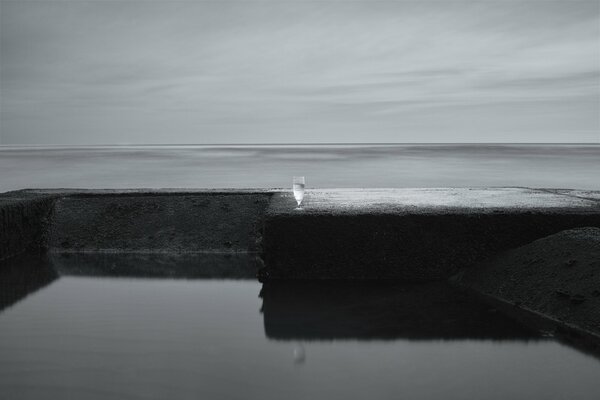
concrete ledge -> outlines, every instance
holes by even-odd
[[[574,331],[581,336],[587,336],[600,345],[600,228],[581,228],[561,232],[535,241],[519,248],[510,250],[495,256],[475,268],[464,270],[453,279],[459,285],[470,289],[489,299],[494,303],[503,303],[538,317],[547,328],[553,330],[559,328]]]
[[[265,268],[262,275],[263,279],[397,279],[409,281],[445,280],[457,271],[497,252],[521,245],[562,230],[582,226],[600,226],[600,202],[595,198],[572,195],[567,191],[557,192],[520,188],[498,188],[494,189],[448,189],[316,190],[308,191],[303,210],[295,210],[295,203],[291,193],[278,193],[273,197],[265,219],[263,246]]]
[[[12,196],[0,197],[0,260],[7,259],[25,253],[38,253],[42,251],[46,248],[46,233],[50,215],[53,207],[54,198],[51,196],[32,196],[22,195],[20,196]]]
[[[177,252],[255,252],[258,246],[256,242],[263,216],[271,195],[267,193],[214,192],[189,193],[117,193],[111,192],[75,193],[58,199],[55,205],[48,243],[50,251],[67,252],[135,252],[150,253]]]
[[[28,190],[0,195],[2,258],[46,247],[52,252],[189,253],[218,253],[261,252],[264,262],[263,279],[398,279],[408,281],[425,281],[445,279],[457,271],[495,253],[565,229],[584,226],[600,226],[600,194],[596,192],[515,188],[471,189],[368,189],[308,190],[303,211],[296,210],[292,193],[270,190]]]

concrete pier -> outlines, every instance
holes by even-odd
[[[438,189],[354,189],[308,190],[301,210],[297,210],[295,201],[290,191],[273,190],[27,190],[0,194],[0,260],[11,258],[4,270],[18,286],[11,284],[0,302],[0,308],[8,306],[33,289],[41,287],[57,277],[43,272],[39,281],[29,277],[36,264],[12,262],[16,257],[46,251],[61,273],[76,274],[85,263],[95,266],[98,276],[127,276],[132,271],[140,275],[138,261],[146,255],[156,263],[142,271],[148,276],[173,276],[173,264],[180,267],[180,275],[188,277],[250,277],[256,273],[267,282],[263,293],[267,334],[280,339],[295,338],[299,330],[286,315],[297,308],[301,315],[306,304],[318,305],[321,296],[331,291],[326,280],[395,280],[403,282],[443,281],[453,276],[456,282],[500,303],[525,307],[540,318],[599,341],[600,329],[597,323],[598,275],[595,271],[599,260],[590,258],[586,268],[572,268],[574,254],[590,255],[589,247],[573,247],[568,233],[541,239],[569,229],[584,227],[600,227],[600,192],[519,188],[442,188]],[[364,318],[355,319],[353,314],[341,321],[352,327],[350,336],[409,337],[413,331],[423,334],[429,325],[401,327],[399,331],[360,332],[360,327],[369,323],[370,309],[362,304],[370,299],[379,302],[381,287],[376,285],[370,295],[354,303]],[[557,254],[540,249],[539,259],[548,260],[535,264],[538,279],[529,274],[531,261],[526,256],[541,243],[547,243],[571,257],[558,267],[565,278],[557,279],[551,261]],[[321,330],[319,321],[337,311],[332,309],[305,322],[315,330],[299,333],[304,338],[337,337],[342,334],[331,326]],[[284,280],[319,279],[319,291],[293,294]],[[390,310],[419,316],[418,301],[413,309],[395,307],[407,301],[401,294],[398,300],[392,300]],[[346,304],[353,298],[352,282],[345,282],[335,303]],[[451,323],[444,330],[432,332],[430,337],[462,335]],[[546,284],[543,294],[536,294],[542,278]],[[513,285],[511,280],[517,273],[522,286]],[[396,299],[394,288],[385,292]],[[523,266],[513,273],[510,265]],[[490,264],[482,261],[499,257]],[[464,275],[454,275],[461,268]],[[305,298],[297,304],[294,298]]]
[[[563,231],[534,241],[523,246],[500,253],[477,265],[477,268],[465,269],[451,279],[459,286],[470,289],[479,294],[496,306],[521,310],[524,317],[545,320],[544,329],[551,331],[560,330],[573,331],[587,339],[593,339],[598,350],[600,350],[600,229],[590,227]]]
[[[500,251],[519,246],[566,229],[587,226],[600,227],[600,192],[517,188],[442,189],[354,189],[308,190],[301,210],[296,210],[295,201],[288,190],[25,190],[0,195],[0,259],[36,249],[47,249],[51,252],[91,253],[257,253],[262,257],[261,277],[267,279],[397,279],[407,281],[445,280],[462,267],[469,266]]]
[[[46,235],[54,202],[53,196],[39,195],[33,195],[23,192],[18,192],[10,195],[0,195],[0,261],[26,253],[36,253],[43,252],[46,248]]]
[[[403,189],[359,190],[355,189],[313,190],[307,192],[302,210],[296,210],[293,196],[289,193],[275,193],[267,211],[264,224],[263,249],[266,279],[398,279],[406,281],[426,281],[446,279],[460,268],[469,266],[500,251],[525,244],[542,237],[567,229],[586,226],[600,226],[600,197],[597,192],[578,192],[517,188],[457,189]]]
[[[52,221],[49,228],[48,246],[51,252],[115,252],[162,253],[257,252],[257,239],[271,194],[258,191],[87,191],[60,197],[55,202]]]

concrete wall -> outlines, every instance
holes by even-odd
[[[585,226],[600,226],[600,213],[589,215],[546,213],[464,213],[429,215],[360,215],[276,217],[266,219],[264,246],[264,257],[270,278],[323,279],[397,279],[412,281],[424,281],[446,279],[462,267],[470,265],[497,252],[528,243],[538,238],[569,228]]]
[[[257,240],[265,209],[268,204],[270,194],[258,193],[225,193],[215,192],[193,193],[131,193],[121,194],[111,193],[83,194],[64,197],[56,201],[48,241],[50,251],[57,252],[141,252],[145,253],[160,252],[253,252],[257,250]]]
[[[222,191],[132,190],[45,190],[23,191],[0,196],[0,257],[5,258],[25,252],[36,252],[46,247],[52,252],[84,253],[89,252],[145,253],[260,252],[264,265],[262,277],[266,279],[398,279],[408,281],[445,280],[459,269],[500,251],[521,245],[562,230],[582,226],[600,226],[600,202],[587,192],[585,197],[530,189],[502,189],[437,189],[331,190],[309,191],[304,211],[294,210],[295,202],[288,192],[229,190]]]
[[[38,253],[46,248],[46,232],[54,200],[52,196],[23,196],[12,196],[0,197],[0,261],[24,253]]]
[[[540,239],[521,247],[498,254],[476,268],[466,269],[453,279],[458,285],[469,288],[489,299],[535,314],[553,322],[554,326],[571,328],[580,333],[591,335],[600,341],[600,228],[582,228],[562,232]]]

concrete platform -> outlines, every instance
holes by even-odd
[[[80,193],[59,198],[55,202],[52,220],[48,235],[48,248],[54,252],[133,252],[144,253],[257,252],[256,241],[265,210],[269,202],[270,194],[245,192],[220,192],[216,191],[200,192],[124,192],[118,193],[108,191],[104,192]]]
[[[7,196],[0,196],[0,261],[25,253],[33,254],[45,251],[45,236],[47,231],[54,200],[51,196],[39,195],[32,196],[25,193],[20,193],[19,195]]]
[[[308,190],[302,210],[295,210],[295,202],[291,193],[275,193],[265,216],[263,240],[264,279],[398,279],[408,281],[425,281],[446,279],[462,267],[469,266],[499,251],[522,245],[565,229],[586,226],[600,226],[600,201],[596,192],[518,188],[495,188],[467,189],[442,188],[438,189],[356,189]]]
[[[319,189],[307,190],[301,209],[296,211],[296,204],[291,192],[278,192],[271,203],[267,213],[274,215],[279,214],[298,215],[345,214],[436,213],[448,211],[490,212],[508,210],[514,211],[557,210],[565,212],[577,212],[588,209],[594,209],[600,206],[600,192],[556,189],[502,188],[408,188],[404,189]]]
[[[508,306],[511,310],[518,309],[534,317],[541,317],[546,321],[544,329],[553,332],[561,329],[574,331],[585,338],[593,338],[597,349],[600,349],[600,228],[581,228],[561,232],[537,240],[523,246],[500,253],[473,268],[463,270],[452,279],[456,284],[474,291],[496,306]]]
[[[24,190],[0,195],[0,259],[39,249],[47,249],[53,252],[156,253],[259,252],[264,263],[261,276],[265,279],[396,279],[408,281],[444,280],[459,269],[503,250],[522,245],[565,229],[586,226],[600,226],[600,192],[517,188],[442,188],[438,189],[352,189],[308,190],[302,210],[295,210],[295,202],[289,190],[183,190],[179,189],[93,190]]]

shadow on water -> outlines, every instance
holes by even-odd
[[[492,308],[445,283],[436,283],[413,285],[390,282],[290,281],[264,283],[261,293],[265,333],[268,338],[278,340],[333,340],[344,339],[367,340],[391,340],[396,339],[429,340],[483,339],[498,340],[541,340],[540,335]]]

